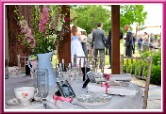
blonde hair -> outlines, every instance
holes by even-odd
[[[78,28],[75,24],[74,26],[73,24],[72,29],[71,31],[73,35],[76,35],[77,31],[78,33]]]

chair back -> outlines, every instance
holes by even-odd
[[[136,77],[136,78],[145,80],[146,81],[145,84],[144,96],[143,101],[143,108],[144,110],[147,106],[148,93],[149,89],[150,80],[152,67],[152,56],[151,56],[148,58],[132,57],[124,57],[122,54],[121,59],[121,74],[126,73],[131,73],[131,75]]]
[[[74,55],[74,67],[79,67],[79,68],[83,67],[87,67],[91,68],[92,71],[97,72],[97,71],[99,68],[99,61],[98,63],[99,57],[97,57],[97,61],[94,57],[92,57],[78,56]],[[101,72],[105,73],[104,72],[104,64],[101,69]],[[80,62],[77,62],[78,61]],[[80,64],[77,64],[78,63]]]

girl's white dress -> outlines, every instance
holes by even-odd
[[[85,56],[84,52],[82,48],[81,42],[79,40],[79,36],[72,36],[71,47],[71,58],[72,66],[74,66],[74,55],[79,56]],[[76,61],[77,67],[79,64],[79,59],[77,59]],[[83,65],[84,61],[82,60],[81,59],[82,63],[81,61],[81,67],[83,67]]]

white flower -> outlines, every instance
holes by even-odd
[[[57,31],[61,31],[62,29],[62,27],[63,23],[59,21],[58,23],[57,30]]]
[[[57,35],[55,34],[53,34],[53,38],[56,39],[57,37]]]

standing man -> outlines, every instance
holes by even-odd
[[[105,47],[104,43],[106,40],[106,36],[104,30],[102,30],[102,26],[103,27],[102,23],[98,23],[98,27],[97,28],[93,33],[92,42],[92,46],[91,44],[92,50],[94,47],[94,51],[95,63],[97,60],[98,52],[99,50],[100,56],[100,66],[98,67],[103,68],[104,56],[104,51]]]
[[[111,33],[112,35],[111,29],[112,28],[110,28],[107,41],[108,43],[109,53],[109,57],[110,67],[107,69],[111,69],[112,67],[111,68],[112,64],[112,57],[111,53],[112,49],[111,48],[112,42]],[[120,39],[123,38],[123,33],[121,29],[120,30]]]
[[[133,35],[131,31],[130,30],[130,26],[129,25],[125,25],[125,27],[124,28],[127,33],[126,34],[125,38],[126,42],[125,41],[126,52],[126,56],[131,57],[132,57],[132,51],[133,39]]]

